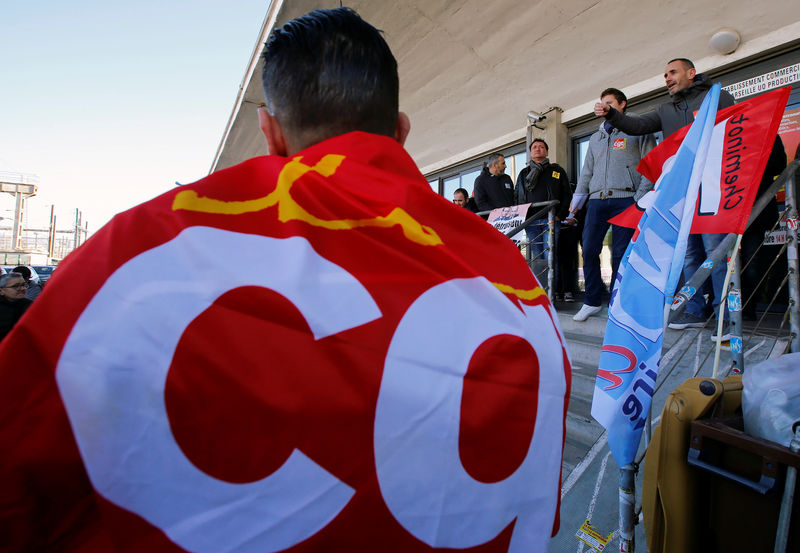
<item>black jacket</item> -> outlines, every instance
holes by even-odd
[[[514,197],[517,205],[539,201],[559,200],[559,205],[556,211],[556,216],[561,220],[565,220],[569,213],[569,207],[572,197],[572,193],[568,178],[565,170],[557,164],[553,164],[545,160],[540,174],[529,191],[526,185],[527,176],[531,170],[530,165],[523,168],[518,177]]]
[[[16,323],[21,317],[32,302],[25,298],[14,301],[9,301],[5,296],[0,296],[0,340],[2,340],[11,330]]]
[[[510,176],[505,174],[501,174],[496,176],[491,174],[485,166],[479,176],[475,179],[474,188],[474,196],[478,211],[484,211],[514,205],[513,194],[513,183]]]
[[[625,115],[611,107],[605,117],[614,127],[630,135],[641,135],[663,131],[664,139],[681,128],[694,121],[694,112],[698,110],[706,94],[710,89],[712,84],[709,78],[701,74],[697,74],[692,84],[687,88],[671,96],[671,100],[660,105],[653,111],[640,115]],[[726,91],[721,89],[718,104],[718,110],[734,105],[735,99]]]
[[[787,166],[787,157],[784,145],[779,135],[777,135],[770,155],[767,162],[759,187],[756,199],[760,198]],[[750,226],[745,232],[748,234],[755,234],[762,235],[766,231],[771,230],[778,219],[778,209],[777,202],[774,196],[773,196],[762,212],[756,218]]]

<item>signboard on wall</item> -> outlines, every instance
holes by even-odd
[[[741,81],[729,85],[722,88],[733,95],[736,100],[764,92],[784,86],[800,81],[800,62],[792,65],[781,68]]]

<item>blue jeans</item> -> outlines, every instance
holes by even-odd
[[[537,219],[530,224],[525,229],[531,251],[531,259],[534,260],[541,256],[544,252],[544,258],[549,260],[549,252],[547,240],[548,219]],[[554,221],[554,227],[553,248],[557,248],[558,239],[560,228],[560,221]],[[556,268],[557,263],[554,257],[553,263]]]
[[[582,238],[584,280],[585,284],[585,295],[584,304],[591,306],[600,306],[603,286],[600,268],[600,256],[603,240],[610,225],[613,226],[611,250],[612,256],[612,287],[621,260],[634,233],[634,229],[612,225],[607,220],[619,214],[634,203],[633,197],[602,200],[598,199],[589,200],[587,204],[587,211]]]
[[[687,282],[700,266],[727,235],[723,233],[717,234],[690,234],[688,240],[683,272],[684,278]],[[711,273],[711,280],[714,298],[712,303],[716,317],[718,313],[719,304],[722,298],[723,286],[727,270],[725,256],[723,259],[714,266]],[[686,312],[696,317],[705,318],[705,302],[701,287],[687,303]]]

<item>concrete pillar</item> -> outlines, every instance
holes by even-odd
[[[566,169],[567,161],[567,153],[568,139],[567,128],[562,122],[562,116],[563,110],[557,106],[545,112],[547,118],[537,124],[539,127],[544,126],[544,130],[534,127],[532,130],[532,138],[543,138],[548,145],[549,149],[549,153],[548,157],[551,163],[557,163]]]

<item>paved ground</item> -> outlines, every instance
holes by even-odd
[[[591,398],[607,315],[606,308],[599,314],[583,323],[572,322],[572,316],[582,306],[582,297],[573,303],[557,302],[556,306],[567,341],[573,363],[573,388],[567,422],[567,440],[562,468],[562,499],[560,532],[553,538],[549,551],[554,553],[592,551],[574,536],[587,518],[600,533],[609,534],[618,529],[618,496],[619,470],[608,448],[604,431],[590,416]],[[711,376],[713,361],[713,352],[710,329],[678,331],[668,329],[665,333],[659,384],[653,402],[653,418],[658,417],[668,394],[691,375]],[[789,329],[781,328],[782,318],[781,314],[770,314],[757,330],[755,321],[744,323],[745,337],[746,366],[765,358],[774,351],[775,336],[787,335]],[[636,552],[647,551],[643,524],[636,526]],[[642,486],[643,468],[636,477],[637,509]],[[729,365],[730,352],[722,350],[720,367],[724,368]],[[619,551],[616,535],[605,551]],[[778,343],[778,349],[785,344],[785,340]],[[756,335],[747,336],[756,329]],[[643,443],[639,452],[645,452]]]

